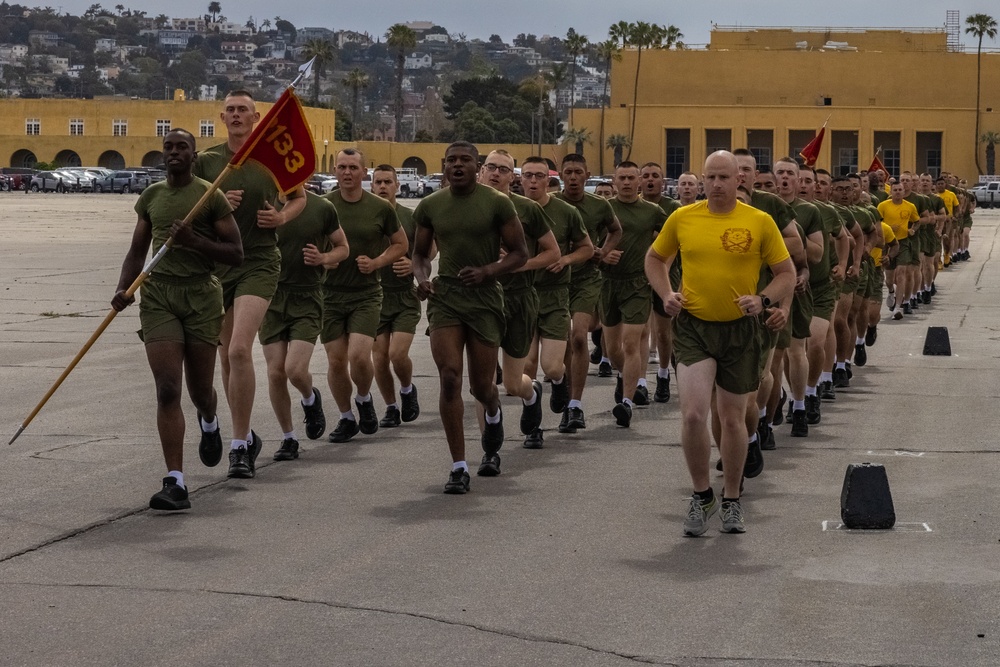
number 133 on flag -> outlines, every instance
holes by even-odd
[[[255,129],[254,133],[234,156],[230,163],[234,167],[239,167],[247,160],[254,160],[269,172],[280,190],[286,194],[301,186],[315,172],[316,158],[313,137],[298,98],[290,87],[281,96]]]

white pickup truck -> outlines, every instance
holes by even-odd
[[[975,195],[978,207],[989,208],[1000,206],[1000,181],[991,181],[975,187],[971,190]]]

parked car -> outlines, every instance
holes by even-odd
[[[304,184],[304,188],[308,191],[321,195],[329,191],[323,189],[323,183],[328,180],[333,179],[332,175],[320,173],[316,173]]]
[[[338,186],[338,181],[335,177],[331,177],[321,182],[321,194],[325,194],[331,192]]]
[[[987,208],[991,208],[1000,205],[1000,181],[992,181],[973,188],[971,190],[976,198],[977,206]]]
[[[58,192],[60,193],[70,191],[77,185],[77,178],[67,173],[60,171],[43,171],[32,176],[28,189],[32,192]]]
[[[443,174],[441,173],[435,173],[426,177],[424,181],[424,188],[425,194],[429,194],[442,188]]]
[[[30,185],[31,177],[37,173],[37,170],[28,168],[4,167],[0,169],[0,175],[5,176],[5,187],[10,190],[26,190]]]
[[[93,185],[96,192],[117,192],[122,193],[137,192],[141,192],[150,185],[151,181],[149,175],[141,172],[131,171],[114,171],[103,179],[99,180]]]

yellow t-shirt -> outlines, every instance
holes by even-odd
[[[883,221],[881,224],[884,241],[886,247],[895,240],[895,236],[890,226]],[[881,261],[883,250],[881,247],[875,247],[871,249],[870,254],[874,262],[876,267],[881,266]]]
[[[726,214],[714,214],[709,211],[707,201],[700,201],[676,211],[670,215],[652,246],[653,250],[664,258],[678,253],[685,271],[681,288],[685,301],[685,309],[692,315],[705,321],[732,321],[744,316],[735,300],[738,296],[756,293],[761,266],[765,264],[773,266],[789,258],[789,254],[775,222],[768,214],[738,202],[734,210]]]
[[[915,206],[904,199],[899,205],[893,203],[891,199],[881,202],[878,206],[878,210],[882,217],[884,222],[888,224],[891,228],[894,236],[898,241],[903,241],[909,237],[909,223],[914,222],[919,222],[920,216]]]
[[[958,207],[959,203],[957,196],[951,191],[946,189],[943,193],[936,193],[944,202],[948,216],[953,216],[956,208]]]

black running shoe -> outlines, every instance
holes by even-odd
[[[229,455],[230,466],[228,472],[228,478],[252,479],[255,474],[254,468],[250,461],[249,452],[247,446],[241,446],[235,449],[231,449]]]
[[[484,430],[481,439],[482,450],[488,454],[494,454],[501,449],[504,438],[504,431],[502,413],[502,409],[500,412],[500,421],[495,424],[485,423]]]
[[[610,362],[605,362],[603,361],[599,363],[598,372],[598,377],[612,377],[614,372]]]
[[[569,392],[568,383],[564,375],[563,381],[557,384],[553,382],[551,385],[550,404],[550,410],[554,413],[558,414],[564,412],[568,404],[569,398]]]
[[[329,442],[334,443],[341,443],[349,441],[359,432],[359,428],[357,422],[352,419],[341,418],[336,427],[329,437]]]
[[[603,355],[602,346],[598,345],[593,348],[590,354],[590,362],[593,364],[599,364]]]
[[[628,428],[632,417],[632,411],[631,407],[623,403],[617,403],[612,411],[618,426]]]
[[[793,421],[791,431],[791,437],[804,437],[808,436],[808,426],[807,421],[806,412],[803,408],[802,410],[795,410],[793,414]]]
[[[209,432],[201,430],[201,438],[199,446],[199,457],[203,464],[208,467],[214,467],[221,461],[223,449],[223,445],[221,437],[221,431],[217,428],[216,430]]]
[[[484,454],[481,464],[477,472],[477,476],[492,477],[498,476],[501,472],[500,468],[501,462],[500,456],[495,452],[491,454]]]
[[[849,380],[853,379],[852,362],[848,360],[845,363],[845,368],[847,379]]]
[[[309,439],[314,440],[321,438],[326,429],[326,420],[322,405],[321,393],[314,386],[313,391],[314,403],[310,406],[302,405],[304,412],[304,422],[306,426],[306,434]]]
[[[919,308],[919,303],[916,297],[916,296],[910,298],[909,303],[911,310],[918,310]]]
[[[877,326],[869,326],[866,331],[865,342],[866,346],[870,347],[874,345],[877,339]]]
[[[258,435],[251,429],[251,437],[248,450],[251,468],[255,471],[255,463],[262,449],[262,442]]]
[[[771,423],[774,427],[782,424],[784,419],[784,412],[783,414],[784,405],[788,397],[784,387],[781,387],[779,401],[772,417]]]
[[[761,444],[761,450],[772,450],[776,449],[776,443],[774,437],[773,430],[766,417],[758,419],[757,430],[758,440]]]
[[[743,474],[744,478],[754,478],[762,473],[764,466],[764,461],[759,441],[760,440],[756,439],[748,445],[748,451]]]
[[[912,314],[912,310],[911,306],[909,302],[905,302],[902,306],[902,312],[904,315],[908,315]],[[896,319],[895,317],[894,315],[894,319]]]
[[[836,391],[833,385],[832,381],[825,381],[821,383],[819,394],[822,400],[836,400]]]
[[[854,362],[857,366],[862,367],[866,365],[867,359],[867,353],[864,344],[859,344],[855,346]]]
[[[558,428],[558,433],[566,433],[571,434],[577,432],[577,429],[570,426],[569,421],[570,409],[568,408],[563,411],[561,419]]]
[[[931,291],[927,290],[922,293],[922,300],[923,304],[930,304],[931,302],[932,295]]]
[[[418,400],[417,386],[413,385],[410,394],[400,394],[402,406],[401,413],[402,422],[408,423],[416,420],[420,413],[420,408]]]
[[[850,383],[847,373],[846,368],[835,368],[833,372],[833,387],[837,389],[849,387]]]
[[[723,470],[723,463],[721,459],[721,457],[717,462],[715,468],[717,471],[722,472]]]
[[[931,297],[936,296],[937,292],[936,283],[932,282],[930,292]]]
[[[541,449],[543,446],[543,433],[541,429],[537,428],[525,437],[523,443],[523,447],[527,449]]]
[[[648,389],[645,385],[637,385],[632,401],[637,406],[648,406],[650,403]]]
[[[149,505],[151,509],[170,511],[189,509],[191,506],[187,489],[179,486],[176,479],[172,476],[168,476],[162,479],[163,484],[162,489],[150,498]]]
[[[535,380],[532,383],[535,401],[532,405],[524,405],[522,402],[522,411],[520,421],[520,430],[523,435],[527,435],[540,426],[542,418],[542,394],[543,390],[542,385],[539,381]]]
[[[585,416],[582,408],[572,408],[568,408],[568,419],[567,426],[574,430],[586,428]]]
[[[278,461],[287,461],[297,459],[299,455],[299,442],[293,438],[286,438],[283,441],[279,449],[273,454],[273,460]]]
[[[444,493],[449,494],[464,494],[469,491],[470,475],[465,469],[460,468],[451,472],[444,488]]]
[[[622,402],[623,396],[623,378],[619,375],[616,379],[616,386],[614,392],[614,400],[616,404]]]
[[[813,425],[821,423],[821,401],[818,395],[813,396],[807,395],[805,398],[805,408],[807,424]]]
[[[496,369],[496,385],[503,385],[503,373],[502,368],[498,362]]]
[[[358,426],[362,434],[375,434],[378,430],[379,424],[373,400],[370,400],[362,403],[355,400],[355,404],[359,412]]]
[[[792,401],[788,401],[788,406],[787,413],[784,418],[784,423],[790,424],[792,421],[793,409],[793,405]]]
[[[670,381],[669,377],[665,378],[657,376],[656,385],[653,400],[658,403],[665,403],[669,401],[671,395],[670,392]]]
[[[379,422],[379,426],[383,428],[393,428],[399,426],[401,423],[401,417],[399,408],[392,406],[387,406],[384,417]]]

